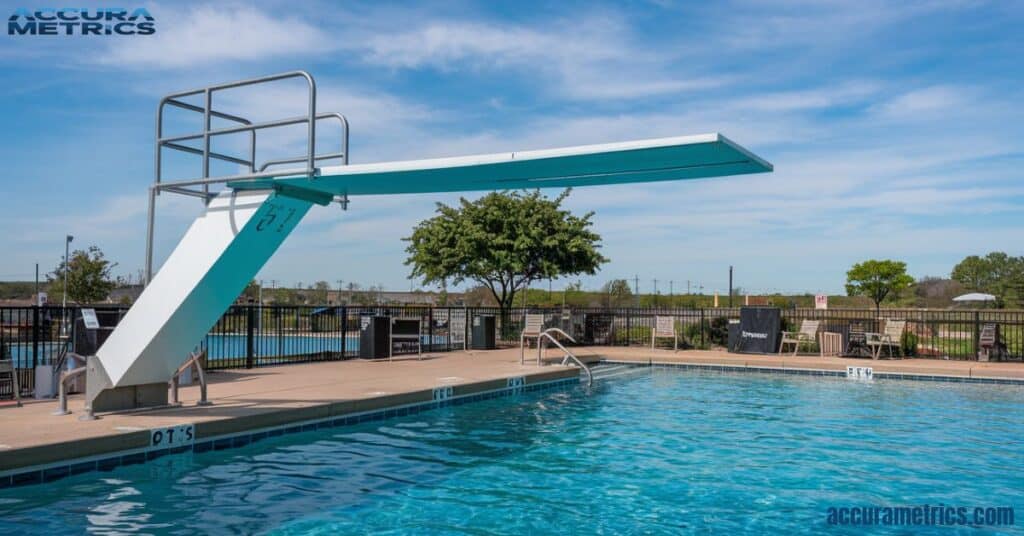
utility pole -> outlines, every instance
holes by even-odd
[[[41,305],[39,302],[39,265],[37,262],[35,265],[35,305],[37,306]]]
[[[730,308],[733,307],[733,267],[731,264],[729,267],[729,292],[728,305]]]
[[[634,293],[636,297],[635,302],[636,300],[636,306],[639,306],[640,302],[640,297],[638,284],[639,280],[638,274],[635,274],[634,283]]]
[[[67,332],[67,324],[66,311],[68,271],[70,266],[69,251],[69,246],[74,237],[71,235],[66,235],[63,274],[62,311],[61,310],[62,322],[62,331],[65,335]]]
[[[690,288],[690,280],[688,280],[686,281],[687,287],[687,295],[689,295],[691,293]]]
[[[67,285],[68,273],[70,265],[69,254],[69,246],[73,239],[73,235],[66,235],[63,275],[62,309],[66,308],[67,294]]]
[[[655,279],[653,279],[653,304],[656,308],[657,306],[657,300],[658,292],[657,285],[658,281],[655,277]]]
[[[342,302],[342,298],[343,282],[345,282],[341,279],[337,279],[339,280],[336,280],[338,284],[338,294],[337,299],[339,304],[343,303]]]
[[[669,280],[670,291],[669,296],[670,294],[670,300],[669,305],[672,306],[673,304],[674,291],[673,284],[674,284],[673,280]]]

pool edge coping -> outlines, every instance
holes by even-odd
[[[709,363],[666,361],[613,359],[601,358],[600,363],[656,368],[683,368],[733,372],[782,374],[795,375],[824,376],[847,378],[846,369],[834,369],[803,367],[782,367],[765,365]],[[1019,378],[992,376],[968,376],[944,374],[925,374],[919,373],[875,371],[872,376],[877,379],[901,380],[998,385],[1015,385],[1024,386],[1024,378]]]

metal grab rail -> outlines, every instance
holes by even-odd
[[[204,371],[201,360],[206,356],[206,349],[199,352],[190,352],[190,357],[177,369],[169,383],[170,393],[170,405],[176,405],[180,404],[179,397],[180,376],[191,367],[195,366],[200,387],[200,400],[196,402],[198,406],[203,406],[212,405],[207,396],[207,384]]]
[[[589,387],[593,382],[593,376],[590,368],[555,338],[552,333],[558,333],[574,343],[577,342],[564,331],[556,327],[552,327],[542,331],[538,338],[538,367],[541,363],[544,347],[544,340],[546,339],[552,342],[562,350],[564,355],[561,365],[565,366],[571,361],[575,362],[577,366],[584,370],[587,376]]]
[[[72,370],[62,370],[58,371],[58,409],[51,413],[51,415],[58,416],[67,415],[72,413],[68,410],[67,397],[67,387],[70,381],[86,373],[87,368],[83,366]],[[67,355],[72,357],[81,362],[85,363],[87,359],[82,356],[69,352]],[[92,414],[91,409],[86,409],[87,413],[82,418],[82,420],[92,420]]]
[[[156,198],[162,191],[195,197],[208,201],[211,196],[210,185],[253,179],[293,176],[305,176],[313,180],[320,173],[316,165],[319,160],[338,159],[347,166],[349,158],[349,122],[341,113],[316,113],[316,82],[307,71],[291,71],[273,75],[215,85],[166,95],[159,103],[156,116],[154,182],[149,190],[145,269],[146,285],[153,277],[153,251]],[[300,116],[255,123],[244,117],[213,109],[213,93],[220,91],[301,77],[308,85],[308,112]],[[299,157],[268,160],[260,167],[256,153],[256,131],[299,124],[307,124],[307,140],[306,154]],[[163,152],[165,148],[202,157],[202,177],[164,181],[162,174]],[[164,112],[167,106],[203,114],[203,129],[199,132],[163,137]],[[340,151],[316,155],[316,122],[323,119],[338,119],[342,127]],[[211,138],[218,136],[249,132],[248,158],[211,151]],[[210,159],[232,163],[249,168],[243,173],[210,177]],[[214,129],[212,125],[212,118],[234,121],[238,125]],[[184,102],[180,98],[203,95],[203,106]],[[272,170],[268,172],[267,167],[281,164],[304,164],[304,167]],[[337,196],[333,199],[347,209],[348,196]],[[201,147],[195,147],[182,143],[191,140],[202,140]]]

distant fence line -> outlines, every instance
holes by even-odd
[[[286,363],[339,360],[358,356],[359,317],[372,314],[421,319],[423,351],[440,352],[463,349],[464,344],[472,344],[472,318],[477,315],[495,315],[499,344],[517,344],[525,313],[544,313],[547,325],[560,327],[583,345],[649,345],[655,316],[673,316],[683,348],[707,348],[725,345],[729,319],[739,319],[740,308],[513,308],[504,315],[496,307],[361,306],[277,306],[242,305],[230,307],[203,340],[194,342],[207,350],[209,369],[247,368]],[[1006,353],[1003,359],[1024,360],[1024,310],[961,310],[881,309],[878,313],[873,309],[796,309],[782,309],[783,325],[796,330],[803,319],[821,320],[823,331],[880,331],[880,319],[908,320],[906,347],[912,356],[965,360],[977,359],[981,326],[987,323],[998,323]],[[34,383],[33,368],[52,364],[63,346],[72,344],[79,307],[44,306],[40,307],[0,307],[0,346],[22,370],[22,383],[28,391]],[[94,306],[102,324],[113,323],[127,312],[127,306]],[[61,329],[69,330],[62,343]]]

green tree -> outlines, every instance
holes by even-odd
[[[965,258],[952,269],[951,278],[972,291],[989,293],[995,295],[1000,306],[1004,306],[1007,302],[1020,301],[1022,292],[1024,292],[1024,257],[1014,257],[1002,252],[992,252],[983,257],[973,255]]]
[[[634,301],[633,293],[628,282],[624,279],[616,279],[607,282],[602,288],[602,295],[601,303],[606,307],[625,307],[633,305]]]
[[[414,228],[411,236],[404,239],[408,242],[406,264],[412,267],[411,277],[421,277],[424,284],[447,282],[458,284],[465,280],[477,282],[487,288],[505,313],[514,303],[516,293],[534,281],[568,275],[594,274],[607,259],[599,253],[600,236],[590,230],[592,213],[577,217],[560,206],[571,191],[567,190],[552,200],[538,192],[493,192],[473,202],[462,198],[457,208],[438,203],[436,216],[422,222]]]
[[[906,263],[892,260],[867,260],[853,265],[847,273],[846,291],[849,296],[862,295],[867,297],[873,301],[877,311],[884,300],[889,297],[896,297],[903,290],[914,284],[914,279],[906,273]]]
[[[97,303],[105,300],[116,286],[110,271],[117,265],[108,260],[97,246],[91,246],[86,250],[76,250],[71,254],[69,263],[62,261],[49,276],[50,296],[56,296],[62,294],[64,290],[64,274],[67,269],[67,295],[69,300],[80,304]]]

